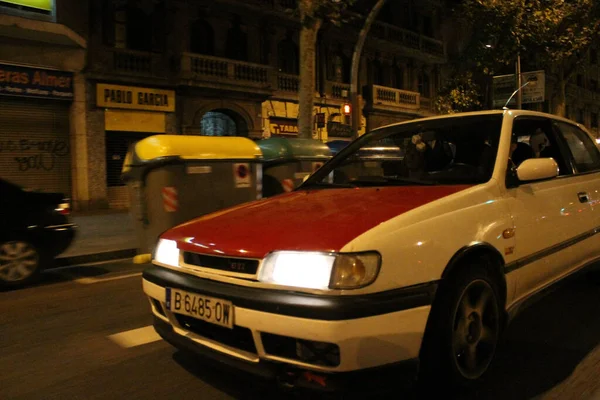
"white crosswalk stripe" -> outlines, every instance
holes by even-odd
[[[109,339],[121,347],[125,348],[129,348],[138,346],[150,343],[161,340],[161,338],[156,332],[152,326],[147,326],[145,327],[122,332],[108,336]]]

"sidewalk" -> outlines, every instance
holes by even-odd
[[[113,210],[82,214],[74,213],[71,217],[72,222],[78,226],[76,238],[66,252],[60,255],[55,262],[60,266],[73,265],[133,257],[137,254],[136,248],[137,244],[132,220],[129,213]]]

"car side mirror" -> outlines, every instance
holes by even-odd
[[[534,158],[526,160],[520,164],[516,171],[519,181],[526,182],[548,179],[557,177],[559,173],[559,167],[553,158]]]

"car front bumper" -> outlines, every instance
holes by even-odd
[[[143,273],[143,288],[150,301],[155,320],[155,329],[167,341],[176,347],[212,358],[232,366],[264,377],[291,380],[293,385],[304,382],[311,386],[322,386],[322,376],[327,382],[355,380],[353,375],[359,372],[363,375],[383,367],[402,370],[404,379],[411,380],[416,377],[419,353],[435,290],[435,285],[382,295],[325,297],[298,293],[243,287],[211,281],[168,269],[153,266]],[[182,323],[179,316],[169,311],[165,304],[167,286],[231,301],[234,306],[234,331],[222,327],[220,334],[207,322],[209,335],[189,329]],[[307,359],[289,353],[281,354],[271,345],[273,338],[286,342],[294,341],[296,348],[305,342],[329,344],[336,348],[337,362],[327,364],[313,358]],[[235,341],[239,338],[252,343],[242,346]],[[330,383],[326,387],[336,386]]]

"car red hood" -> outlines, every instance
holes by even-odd
[[[162,237],[168,239],[177,240],[179,249],[199,253],[254,258],[262,258],[268,253],[275,250],[338,251],[351,240],[383,222],[425,204],[463,190],[469,187],[465,185],[455,186],[424,186],[317,190],[299,191],[259,201],[244,204],[201,217],[167,231]]]

